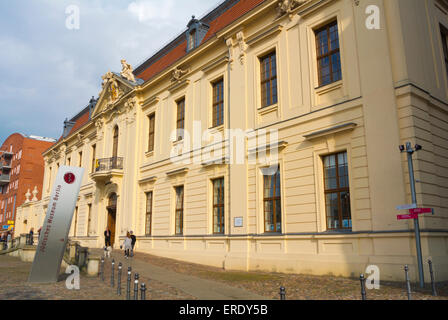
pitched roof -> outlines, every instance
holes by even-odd
[[[210,27],[201,44],[203,44],[214,36],[218,32],[265,1],[266,0],[227,0],[206,15],[200,20],[210,26]],[[187,42],[184,33],[178,36],[178,37],[156,53],[134,70],[135,77],[147,81],[167,68],[183,57],[187,55]],[[76,122],[67,136],[69,136],[88,123],[90,119],[89,114],[89,108],[86,108],[69,121]],[[58,142],[64,138],[61,135]]]
[[[266,0],[242,0],[236,1],[228,0],[201,20],[205,20],[205,22],[211,26],[207,33],[201,44],[202,44],[211,38],[218,32]],[[145,82],[164,70],[186,55],[187,55],[186,46],[186,39],[181,35],[164,48],[158,52],[141,65],[135,69],[134,74],[139,78],[143,79]],[[215,13],[217,9],[221,9],[222,11],[217,17]],[[210,21],[209,22],[210,18],[215,18]]]

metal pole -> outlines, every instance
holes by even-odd
[[[122,267],[122,263],[120,262],[118,266],[118,272],[117,289],[117,295],[121,296],[121,283]]]
[[[143,282],[141,285],[141,300],[144,300],[142,301],[146,300],[146,286]]]
[[[367,300],[366,293],[366,289],[365,284],[366,280],[364,274],[361,274],[360,277],[361,286],[361,290],[362,300]]]
[[[411,300],[411,285],[409,277],[409,272],[408,274],[409,268],[407,264],[404,269],[405,271],[405,275],[407,290],[408,300]]]
[[[102,257],[101,260],[101,279],[104,283],[104,257]]]
[[[434,275],[432,261],[430,260],[428,260],[429,267],[431,279],[432,290],[432,294],[433,296],[437,296],[436,284],[435,283]]]
[[[424,289],[424,278],[423,263],[421,245],[420,229],[419,225],[419,221],[418,216],[414,221],[414,228],[415,232],[416,244],[417,255],[419,275],[420,287]],[[413,161],[412,156],[414,151],[409,141],[406,146],[408,161],[409,174],[410,180],[410,184],[412,200],[413,204],[417,205],[417,201],[415,185],[415,179],[414,174]]]
[[[131,274],[132,268],[130,267],[128,267],[127,280],[127,298],[125,299],[130,300],[130,295],[131,279]]]
[[[135,274],[134,287],[134,300],[138,300],[139,282],[139,274],[137,273]]]
[[[280,290],[280,300],[286,300],[286,289],[283,287],[281,287]]]
[[[114,278],[115,266],[115,262],[113,258],[112,262],[111,273],[111,287],[114,287]]]

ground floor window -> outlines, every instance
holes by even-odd
[[[279,167],[275,174],[271,175],[264,175],[264,196],[263,200],[264,204],[264,216],[265,232],[282,233],[281,224],[281,198],[280,175],[280,171]]]
[[[224,234],[224,182],[224,178],[221,178],[213,180],[213,230],[214,234]]]
[[[352,226],[350,203],[349,180],[347,154],[347,152],[343,152],[326,156],[323,158],[324,166],[324,170],[326,211],[327,229],[330,230],[351,230]]]
[[[184,187],[182,186],[178,186],[180,187],[176,187],[175,192],[176,190],[176,200],[175,221],[175,234],[178,235],[182,235],[183,233],[183,220],[184,200]]]
[[[150,192],[146,193],[146,219],[145,230],[145,234],[149,236],[152,234],[152,208],[153,196],[153,192]]]

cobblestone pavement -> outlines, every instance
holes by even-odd
[[[65,282],[66,277],[61,276],[59,283],[49,284],[31,284],[27,282],[32,264],[23,262],[18,258],[2,255],[0,258],[0,300],[114,300],[119,299],[108,287],[100,283],[97,277],[93,278],[81,275],[80,284],[80,290],[67,290]],[[65,271],[61,269],[61,274]]]
[[[258,272],[238,272],[226,271],[221,268],[210,267],[196,264],[183,262],[136,252],[135,258],[153,265],[162,267],[178,273],[182,273],[216,281],[232,286],[238,287],[265,297],[268,299],[279,299],[279,287],[284,286],[287,292],[286,297],[289,300],[361,300],[359,279],[353,279],[330,276],[315,276],[291,274],[270,273]],[[367,290],[367,299],[382,300],[407,300],[406,286],[404,281],[399,283],[382,282],[379,290]],[[448,282],[437,284],[438,297],[433,297],[429,286],[424,290],[420,290],[415,283],[412,283],[412,300],[448,300]]]

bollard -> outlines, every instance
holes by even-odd
[[[405,277],[406,281],[407,289],[408,300],[411,300],[411,285],[409,277],[409,272],[408,274],[409,269],[408,265],[405,265],[404,269],[405,271]]]
[[[135,274],[134,287],[134,300],[138,300],[139,283],[139,274],[137,273]]]
[[[364,274],[361,274],[360,277],[361,286],[361,290],[362,300],[367,300],[366,295],[366,289],[365,284],[366,280]]]
[[[280,290],[280,300],[286,300],[286,289],[283,287],[281,287]]]
[[[146,300],[146,286],[143,282],[141,285],[141,300]]]
[[[111,270],[111,286],[113,289],[114,285],[114,278],[115,266],[115,262],[113,258],[111,265],[112,265]]]
[[[104,257],[102,257],[101,260],[101,280],[104,281]]]
[[[132,268],[130,267],[128,267],[128,271],[127,284],[127,298],[125,299],[130,300],[130,295],[131,279],[131,274]]]
[[[432,261],[430,260],[428,260],[429,267],[431,279],[432,290],[432,294],[433,296],[437,296],[436,286],[434,276]]]
[[[121,283],[122,267],[122,263],[120,262],[118,266],[118,271],[117,288],[117,295],[121,296]]]

